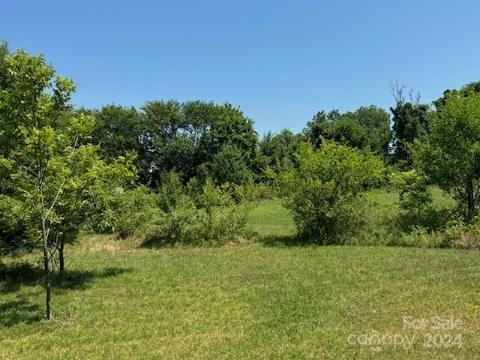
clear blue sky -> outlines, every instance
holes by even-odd
[[[299,131],[317,110],[352,110],[360,106],[373,104],[386,108],[391,105],[390,82],[397,81],[420,92],[424,101],[429,102],[439,96],[445,88],[453,88],[480,79],[480,1],[409,0],[271,1],[256,0],[126,1],[99,0],[65,1],[31,1],[14,0],[1,2],[0,39],[7,40],[13,49],[23,48],[32,53],[42,52],[61,74],[73,78],[78,88],[74,100],[77,105],[95,107],[111,103],[138,106],[152,99],[203,100],[231,103],[238,106],[255,121],[259,134],[269,129],[277,131],[285,127]]]

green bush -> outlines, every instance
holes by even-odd
[[[480,216],[478,216],[473,219],[471,223],[467,224],[460,223],[452,224],[447,228],[445,232],[445,236],[449,243],[453,247],[467,249],[480,250]]]
[[[285,206],[292,212],[299,234],[303,237],[326,244],[342,242],[342,235],[353,229],[361,218],[361,203],[362,193],[370,186],[382,180],[384,173],[384,167],[382,161],[368,153],[362,153],[352,148],[336,144],[332,142],[324,142],[318,151],[313,150],[311,146],[306,144],[302,146],[297,156],[299,165],[298,169],[290,171],[282,175],[282,184],[287,195]]]
[[[160,215],[160,210],[157,204],[157,196],[153,194],[143,185],[132,190],[127,190],[121,198],[119,206],[117,210],[116,230],[121,238],[135,237],[139,237],[145,234],[153,223]]]
[[[437,209],[433,207],[432,200],[432,196],[427,186],[427,181],[425,177],[414,170],[392,174],[390,178],[392,184],[399,192],[399,203],[400,209],[397,223],[404,231],[409,232],[413,229],[419,227],[424,228],[428,231],[439,231],[445,227],[451,215],[450,209]]]
[[[178,200],[179,200],[181,196],[185,194],[187,189],[183,185],[179,176],[174,172],[170,172],[163,176],[162,180],[162,184],[158,190],[158,205],[161,211],[168,213],[174,209]],[[192,194],[202,188],[195,177],[189,184],[191,188]]]
[[[203,237],[203,228],[206,222],[206,213],[198,211],[191,198],[185,195],[181,195],[177,200],[175,206],[171,208],[168,212],[162,212],[160,216],[155,222],[145,237],[144,245],[149,246],[158,246],[184,244],[198,245],[202,243]]]
[[[32,249],[40,238],[40,234],[35,228],[30,220],[29,213],[25,208],[23,203],[8,196],[0,195],[0,255],[19,249]]]
[[[394,173],[390,176],[393,186],[399,190],[400,205],[400,209],[405,212],[413,212],[418,213],[431,205],[432,201],[432,196],[428,191],[426,178],[414,170],[404,172]]]
[[[83,227],[83,231],[97,233],[111,233],[115,232],[120,211],[122,199],[125,193],[125,189],[121,187],[113,187],[104,191],[100,191],[91,198],[89,209],[90,215]]]
[[[395,237],[391,237],[387,245],[394,246],[417,247],[434,248],[449,247],[450,245],[448,239],[444,235],[444,233],[440,232],[433,231],[421,226],[413,226],[410,232],[401,232]]]
[[[238,201],[245,201],[254,202],[264,200],[270,200],[276,197],[277,191],[274,186],[265,184],[256,184],[252,182],[242,185],[235,185],[233,189],[233,193],[234,198]]]
[[[176,181],[174,176],[170,176],[170,180],[164,183],[159,195],[160,215],[146,236],[144,245],[149,246],[180,245],[194,245],[198,246],[209,245],[219,245],[238,240],[244,236],[248,212],[250,208],[247,202],[235,200],[227,186],[217,187],[210,181],[201,186],[197,183],[185,188],[180,183]],[[198,191],[190,193],[193,189],[197,189]]]

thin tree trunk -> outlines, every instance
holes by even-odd
[[[467,192],[467,220],[470,221],[472,220],[474,215],[475,210],[474,193],[473,184],[473,180],[470,176],[467,180],[466,188]]]
[[[42,217],[42,226],[43,248],[43,257],[45,277],[44,282],[45,292],[46,296],[45,300],[46,312],[46,317],[49,321],[51,318],[51,273],[49,255],[48,232],[46,224],[46,221],[44,217]]]
[[[63,277],[65,273],[65,265],[64,254],[65,240],[63,236],[62,235],[59,246],[59,269],[60,275],[63,279]]]

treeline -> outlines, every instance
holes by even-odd
[[[136,155],[135,163],[139,171],[139,182],[154,188],[161,184],[162,176],[172,171],[177,173],[186,184],[192,177],[204,181],[210,177],[217,184],[229,183],[244,184],[252,181],[259,183],[268,181],[267,171],[285,169],[296,164],[295,155],[302,143],[308,142],[317,150],[326,139],[364,151],[369,151],[383,159],[386,164],[401,169],[410,169],[413,165],[410,149],[415,140],[422,140],[428,135],[432,117],[447,95],[456,91],[446,90],[444,96],[433,102],[433,106],[419,103],[419,98],[406,98],[403,88],[396,87],[393,91],[394,104],[389,112],[373,105],[342,113],[337,110],[317,112],[301,132],[297,133],[285,129],[276,134],[269,132],[260,137],[254,130],[254,122],[243,114],[241,110],[229,104],[219,104],[197,101],[182,103],[173,100],[148,102],[139,109],[115,105],[108,105],[96,110],[81,109],[77,111],[92,115],[96,121],[91,142],[100,146],[102,156],[107,162],[128,152]],[[459,91],[467,92],[478,87],[478,83],[472,83]]]
[[[270,132],[259,137],[253,128],[254,123],[237,108],[229,104],[219,104],[197,101],[182,103],[172,100],[148,102],[139,109],[110,104],[97,110],[82,109],[77,112],[93,115],[95,126],[91,139],[92,143],[99,145],[102,156],[106,162],[128,153],[135,154],[135,163],[139,171],[139,182],[154,188],[161,184],[163,175],[173,171],[186,183],[194,177],[203,182],[210,178],[217,184],[229,183],[244,184],[252,181],[259,183],[268,181],[267,171],[284,169],[296,165],[295,155],[301,143],[308,142],[317,150],[323,141],[330,140],[364,151],[370,151],[383,159],[386,163],[406,167],[411,163],[407,149],[410,144],[426,135],[429,125],[430,107],[401,100],[391,109],[392,115],[393,131],[389,112],[375,106],[362,107],[353,112],[340,113],[337,109],[329,112],[320,111],[306,125],[303,131],[296,134],[287,129],[275,134]]]
[[[4,43],[0,48],[0,255],[41,248],[45,277],[47,317],[50,317],[50,291],[53,268],[57,265],[61,276],[65,271],[64,245],[74,242],[81,232],[116,233],[122,238],[135,236],[144,246],[187,245],[219,245],[231,241],[240,242],[253,236],[245,227],[249,210],[260,198],[279,197],[294,216],[299,239],[320,244],[378,243],[389,245],[455,246],[461,242],[463,247],[479,247],[480,222],[477,217],[480,198],[480,82],[467,85],[458,90],[448,90],[431,105],[421,104],[418,97],[406,96],[402,88],[396,87],[390,112],[375,106],[366,106],[350,112],[319,111],[300,133],[285,129],[277,134],[267,133],[261,137],[254,131],[254,122],[233,105],[204,102],[150,101],[139,108],[110,105],[97,109],[76,109],[70,100],[75,88],[73,81],[59,76],[43,57],[30,55],[21,50],[11,53]],[[366,209],[365,192],[382,186],[395,187],[400,195],[400,209],[383,233],[371,228],[361,234]],[[453,197],[457,205],[453,211],[435,208],[430,191],[430,185],[436,185]]]

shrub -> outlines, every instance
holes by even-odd
[[[189,188],[184,188],[172,177],[169,182],[164,183],[164,188],[160,189],[159,202],[161,210],[161,214],[147,235],[145,241],[145,245],[150,246],[175,245],[218,245],[237,240],[245,234],[245,229],[249,207],[247,202],[235,200],[227,186],[216,186],[210,181],[201,187],[197,182]],[[196,192],[190,194],[191,189],[201,189]],[[174,198],[170,195],[174,193],[178,194]]]
[[[254,202],[256,201],[273,199],[276,195],[277,192],[274,186],[265,184],[255,184],[251,182],[243,185],[235,185],[233,188],[233,194],[234,198],[238,201],[245,201]]]
[[[203,229],[206,223],[206,216],[205,212],[198,211],[191,198],[183,194],[178,198],[174,207],[170,208],[168,212],[162,212],[160,216],[147,234],[145,240],[144,245],[149,246],[158,246],[182,244],[198,245],[202,243],[203,237]]]
[[[160,215],[160,210],[157,205],[157,197],[149,191],[146,187],[141,186],[131,190],[127,190],[121,198],[119,206],[117,210],[116,230],[121,238],[134,237],[138,237],[144,235],[152,224]]]
[[[331,142],[324,142],[318,151],[314,151],[310,145],[306,144],[302,146],[297,156],[299,165],[298,169],[287,172],[282,177],[282,183],[287,196],[285,205],[292,213],[300,235],[309,239],[315,239],[325,244],[338,242],[342,235],[350,230],[358,221],[361,213],[360,200],[365,189],[379,181],[383,178],[384,167],[382,161],[368,153],[362,153],[354,149]]]
[[[400,204],[400,209],[405,212],[411,213],[412,212],[418,213],[429,207],[432,201],[432,196],[428,191],[426,178],[414,170],[398,173],[393,173],[391,176],[391,181],[395,188],[397,188],[399,192]]]
[[[90,215],[84,225],[83,230],[87,232],[102,233],[113,233],[116,229],[119,211],[121,204],[121,200],[125,193],[125,189],[121,187],[113,187],[94,195],[91,200],[89,209]]]
[[[181,196],[185,194],[186,190],[183,185],[179,176],[174,172],[168,172],[162,179],[162,183],[158,191],[158,205],[163,212],[168,212],[172,211],[175,207],[177,202]],[[191,180],[192,192],[196,191],[200,186],[196,180]]]
[[[31,250],[35,245],[35,241],[39,239],[40,235],[30,220],[29,212],[25,208],[24,203],[7,196],[0,195],[0,255],[6,253],[19,249],[24,249]]]
[[[463,224],[461,223],[453,224],[445,230],[445,236],[450,244],[454,247],[466,249],[480,250],[480,216],[476,216],[470,224]]]
[[[447,247],[449,246],[449,242],[442,232],[438,232],[432,231],[424,227],[420,226],[413,226],[410,232],[402,232],[398,233],[398,236],[391,238],[387,245],[395,246],[416,247],[434,248]]]
[[[427,181],[425,177],[414,170],[392,174],[390,178],[392,185],[399,190],[399,204],[400,210],[397,223],[404,231],[410,231],[416,227],[421,227],[431,231],[438,231],[445,227],[450,216],[450,211],[447,209],[435,209],[432,204],[432,196],[427,187]]]

